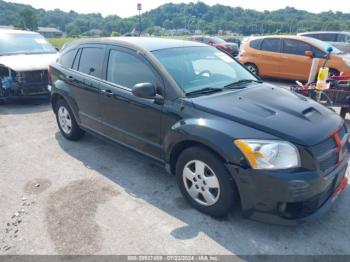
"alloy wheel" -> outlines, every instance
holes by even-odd
[[[256,75],[257,73],[257,72],[256,68],[252,65],[246,65],[246,68],[252,73]]]
[[[198,203],[205,206],[211,206],[215,204],[218,200],[220,195],[220,187],[219,182],[217,177],[211,168],[205,163],[201,161],[197,160],[192,160],[185,165],[182,176],[183,178],[183,182],[188,193],[191,197],[194,200]]]
[[[58,118],[60,126],[62,129],[64,133],[69,134],[72,130],[72,122],[71,117],[69,112],[64,106],[60,106],[58,110]]]

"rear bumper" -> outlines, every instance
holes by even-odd
[[[244,170],[233,165],[226,165],[236,183],[240,194],[243,216],[255,220],[274,224],[287,225],[297,225],[316,220],[326,213],[347,185],[348,181],[345,175],[347,167],[347,158],[338,165],[334,171],[325,178],[319,176],[318,172],[298,170],[286,172],[273,171],[271,172],[252,170]]]

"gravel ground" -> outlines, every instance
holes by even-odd
[[[346,188],[329,213],[319,221],[297,227],[286,227],[265,224],[248,220],[241,217],[240,210],[234,210],[227,219],[221,220],[213,219],[194,210],[185,202],[177,188],[174,177],[166,173],[163,168],[153,161],[120,146],[111,144],[87,134],[80,142],[66,141],[59,133],[50,105],[46,103],[17,103],[0,106],[0,246],[0,254],[235,254],[239,256],[259,254],[310,254],[314,255],[333,254],[350,254],[350,216],[350,190]]]

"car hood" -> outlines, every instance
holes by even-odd
[[[244,89],[228,91],[195,98],[192,100],[194,107],[207,112],[251,127],[268,133],[286,140],[302,145],[308,146],[317,144],[329,137],[342,123],[343,121],[340,117],[329,109],[312,100],[285,89],[267,84],[255,84]],[[243,133],[241,138],[245,138]]]
[[[25,71],[43,70],[48,68],[48,65],[56,60],[58,54],[54,53],[56,54],[33,54],[29,55],[23,54],[18,55],[0,56],[0,64],[18,72]]]

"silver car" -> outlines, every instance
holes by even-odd
[[[57,57],[57,50],[41,35],[35,32],[16,30],[6,30],[0,29],[0,103],[11,98],[38,97],[40,96],[47,97],[49,96],[48,84],[49,84],[48,73],[48,67],[50,63],[55,61]]]
[[[329,43],[336,47],[342,51],[349,53],[350,53],[350,32],[334,31],[315,31],[313,32],[307,32],[298,34],[298,35],[310,37],[318,39]]]

